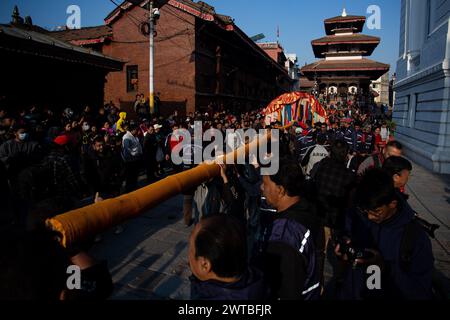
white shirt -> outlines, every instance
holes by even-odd
[[[380,135],[383,141],[387,141],[389,136],[389,130],[388,128],[384,128],[382,127],[380,131]]]
[[[329,154],[325,147],[321,145],[316,145],[313,150],[310,156],[310,158],[305,171],[306,175],[309,175],[315,164],[319,162],[325,158],[328,157]]]

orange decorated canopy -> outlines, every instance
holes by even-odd
[[[319,122],[327,122],[327,115],[326,111],[316,98],[311,94],[304,92],[290,92],[282,95],[273,100],[267,107],[264,112],[266,119],[266,123],[269,124],[273,122],[281,122],[283,126],[293,122],[305,122],[309,119],[312,123]]]

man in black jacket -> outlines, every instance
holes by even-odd
[[[89,185],[93,194],[100,193],[102,198],[106,198],[118,195],[120,188],[120,182],[121,164],[118,158],[114,156],[107,146],[105,146],[104,138],[98,137],[93,142],[84,160],[84,170],[85,178]]]
[[[263,176],[262,193],[270,206],[277,210],[273,222],[268,231],[268,239],[266,239],[266,248],[262,259],[266,276],[270,284],[272,292],[272,298],[276,299],[297,300],[307,300],[318,299],[320,295],[319,259],[323,251],[323,228],[316,216],[316,207],[301,194],[304,188],[304,178],[301,168],[296,161],[288,159],[280,159],[280,168],[277,174],[270,176]]]
[[[146,171],[147,177],[147,182],[151,183],[157,180],[158,176],[157,175],[157,166],[156,155],[158,148],[158,143],[155,135],[155,131],[153,126],[149,126],[148,130],[144,137],[143,148],[143,154]]]
[[[431,242],[424,229],[415,221],[414,212],[394,186],[392,176],[379,169],[374,169],[364,174],[355,194],[355,209],[349,211],[346,218],[346,234],[348,238],[346,242],[337,246],[335,252],[347,265],[343,284],[339,291],[338,297],[342,299],[377,299],[396,300],[400,299],[413,300],[426,300],[432,298],[432,276],[434,261]],[[369,266],[371,270],[378,269],[378,280],[374,282],[371,275],[375,271],[369,271]]]
[[[4,164],[10,178],[14,178],[22,170],[32,164],[38,163],[42,157],[42,152],[38,143],[34,141],[29,141],[29,135],[25,127],[17,127],[14,132],[15,136],[14,138],[6,142],[0,146],[0,159]]]
[[[3,162],[2,167],[4,168],[5,180],[9,180],[9,184],[11,193],[11,201],[16,223],[23,226],[25,223],[29,208],[29,203],[30,199],[26,195],[26,183],[28,180],[27,176],[21,174],[24,170],[40,161],[42,157],[42,152],[41,148],[37,142],[29,140],[29,135],[25,127],[17,127],[15,130],[15,138],[5,142],[0,147],[0,161]]]
[[[245,207],[245,192],[238,179],[234,171],[234,167],[231,166],[221,165],[221,176],[223,180],[223,189],[222,198],[226,208],[226,213],[231,215],[235,217],[245,225],[246,224]]]

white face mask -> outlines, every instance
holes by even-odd
[[[83,125],[82,129],[84,130],[82,131],[87,131],[91,128],[90,127],[89,125]]]

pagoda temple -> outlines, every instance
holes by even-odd
[[[345,8],[342,15],[324,20],[326,36],[312,41],[313,52],[319,60],[302,68],[301,72],[308,80],[316,82],[314,90],[318,97],[328,103],[357,104],[362,107],[373,102],[373,93],[370,87],[371,81],[379,78],[389,71],[389,65],[364,58],[371,55],[380,42],[380,38],[361,34],[366,20],[364,16],[347,15]]]

